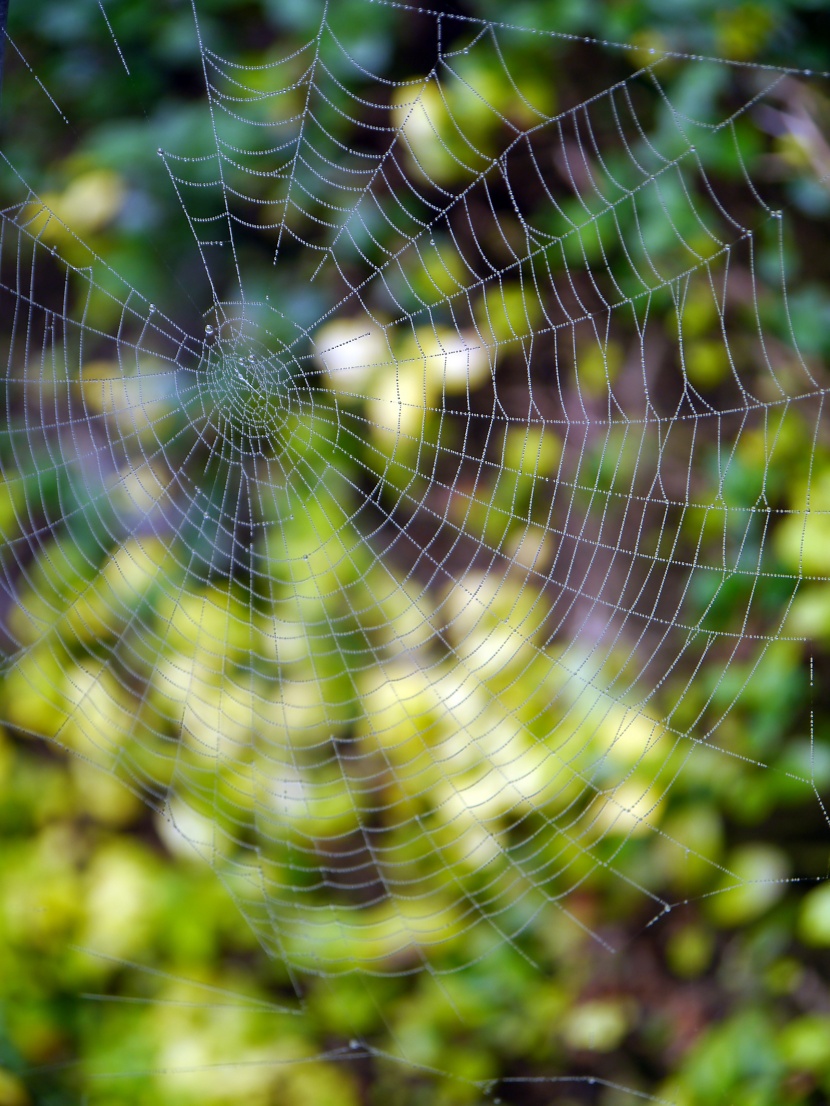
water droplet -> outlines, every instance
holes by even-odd
[[[653,47],[649,49],[649,54],[653,55],[656,53],[656,49]]]
[[[151,314],[155,312],[156,308],[154,304],[150,302],[148,309],[148,313]]]
[[[350,1049],[355,1050],[360,1049],[360,1043],[357,1039],[352,1039],[349,1043]]]
[[[157,150],[157,152],[159,156],[163,156],[163,150],[160,146]]]
[[[206,325],[205,329],[205,333],[206,337],[211,337],[214,333],[214,328],[210,325]]]

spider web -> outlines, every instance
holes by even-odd
[[[390,25],[431,28],[433,67],[395,80],[368,63],[351,6],[325,5],[306,44],[253,66],[192,8],[204,87],[199,126],[156,153],[191,239],[190,280],[155,304],[73,230],[72,210],[37,194],[2,154],[16,200],[2,212],[0,283],[4,337],[3,723],[71,750],[121,779],[154,810],[170,847],[193,850],[215,869],[258,938],[301,993],[304,976],[432,974],[438,982],[506,949],[535,964],[534,934],[573,925],[612,945],[581,907],[597,878],[641,902],[645,926],[677,907],[663,873],[692,856],[723,890],[747,881],[664,824],[672,790],[684,779],[772,769],[733,743],[729,715],[794,635],[788,620],[806,569],[783,565],[772,538],[783,526],[806,535],[820,508],[788,513],[767,481],[794,434],[813,450],[823,424],[824,377],[790,322],[785,253],[787,222],[746,168],[759,108],[795,77],[783,70],[631,50],[631,75],[569,102],[548,71],[570,37],[384,4]],[[681,63],[694,81],[732,82],[722,115],[702,118],[667,94],[665,72]],[[728,149],[734,170],[727,190],[708,166],[715,142]],[[808,802],[821,804],[809,766],[792,778]],[[507,63],[514,40],[530,43],[521,72]],[[103,12],[127,78],[130,60]],[[586,40],[589,54],[622,47]]]

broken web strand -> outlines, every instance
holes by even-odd
[[[174,670],[154,682],[147,680],[136,705],[139,708],[124,735],[142,745],[138,719],[154,692],[177,689],[181,715],[155,704],[156,717],[187,734],[207,720],[216,733],[215,748],[207,747],[214,764],[206,773],[183,738],[154,751],[155,780],[147,777],[146,749],[127,748],[117,753],[118,767],[168,808],[178,799],[200,824],[208,823],[208,840],[201,843],[215,868],[223,869],[243,907],[255,887],[260,899],[247,904],[253,926],[276,957],[323,975],[353,961],[353,951],[321,956],[313,940],[309,951],[286,950],[274,942],[291,929],[292,916],[311,928],[320,927],[312,918],[333,913],[332,903],[283,902],[284,889],[266,875],[271,852],[286,831],[286,821],[275,826],[268,800],[248,806],[248,796],[264,783],[263,795],[274,795],[264,769],[270,769],[278,741],[261,740],[260,728],[269,724],[261,685],[251,695],[247,683],[263,661],[274,659],[250,647],[237,672],[228,657],[228,633],[238,623],[255,626],[262,617],[255,601],[258,576],[272,604],[297,609],[285,622],[320,632],[304,682],[319,687],[326,683],[325,661],[332,657],[358,679],[367,673],[384,672],[380,687],[391,690],[392,709],[406,719],[420,718],[418,702],[425,685],[451,689],[439,703],[449,725],[468,736],[461,754],[463,764],[439,805],[455,811],[446,820],[450,830],[461,828],[470,839],[460,870],[479,867],[482,848],[492,856],[483,865],[493,869],[492,881],[473,893],[453,863],[439,859],[442,879],[457,887],[462,937],[483,920],[499,943],[516,944],[548,904],[567,914],[566,897],[591,878],[591,869],[612,870],[621,881],[632,883],[632,877],[614,863],[629,839],[645,824],[651,833],[665,833],[649,822],[670,782],[681,773],[694,748],[675,759],[670,753],[654,773],[647,800],[629,797],[627,807],[618,794],[646,755],[659,746],[659,733],[672,731],[648,706],[674,670],[689,666],[687,654],[699,637],[706,638],[698,664],[727,635],[702,629],[705,612],[698,624],[683,624],[683,601],[670,600],[667,614],[660,598],[669,592],[670,570],[681,567],[673,552],[680,538],[680,524],[660,526],[656,553],[640,554],[640,535],[647,530],[646,507],[654,504],[668,514],[672,509],[724,510],[722,573],[728,576],[739,559],[745,538],[737,537],[737,555],[729,549],[728,509],[721,490],[714,505],[675,498],[664,489],[663,458],[671,457],[672,442],[685,422],[712,418],[723,422],[735,412],[716,410],[686,381],[679,405],[667,414],[652,403],[646,342],[652,300],[662,289],[679,298],[704,267],[710,284],[717,255],[705,257],[690,246],[675,225],[662,185],[676,173],[682,188],[687,188],[681,169],[691,163],[708,189],[705,173],[694,147],[664,155],[648,141],[653,161],[644,167],[634,158],[625,127],[633,125],[638,137],[645,134],[630,95],[633,77],[606,94],[620,142],[639,174],[637,184],[621,184],[604,164],[590,116],[592,104],[582,104],[581,112],[537,119],[493,158],[466,133],[469,116],[458,121],[449,89],[473,96],[477,111],[486,112],[488,102],[468,78],[457,77],[443,54],[428,80],[400,86],[413,97],[397,106],[398,126],[388,127],[388,103],[361,102],[324,67],[319,67],[350,110],[377,112],[391,143],[380,159],[371,156],[357,189],[347,178],[327,177],[334,169],[332,158],[320,156],[320,147],[333,137],[313,116],[314,95],[323,100],[322,77],[314,83],[325,18],[315,39],[316,62],[308,77],[300,137],[294,142],[279,226],[280,239],[287,233],[303,249],[320,253],[320,240],[330,236],[331,244],[323,246],[323,270],[318,261],[314,281],[336,270],[332,283],[342,282],[334,307],[300,329],[299,336],[275,339],[281,354],[292,356],[295,346],[306,348],[324,324],[336,322],[341,315],[358,317],[351,339],[328,343],[315,340],[311,351],[297,354],[298,375],[305,387],[304,413],[323,428],[320,438],[286,440],[273,422],[273,411],[265,404],[265,413],[257,408],[258,387],[252,386],[242,366],[257,354],[245,353],[247,336],[261,324],[253,306],[262,303],[245,297],[245,278],[234,243],[235,226],[258,231],[258,220],[238,217],[231,211],[231,197],[246,204],[258,203],[250,189],[260,171],[236,165],[237,177],[222,169],[228,155],[215,122],[217,104],[225,107],[242,92],[242,107],[234,100],[234,111],[241,111],[245,101],[245,81],[231,77],[226,63],[199,42],[207,78],[208,68],[220,74],[231,93],[211,86],[210,94],[221,210],[217,214],[191,214],[196,201],[185,191],[212,184],[176,179],[180,202],[190,227],[226,225],[229,241],[220,246],[197,238],[201,255],[209,248],[231,250],[239,297],[223,302],[211,276],[212,324],[221,352],[219,399],[230,405],[201,419],[191,418],[184,435],[200,427],[196,440],[206,447],[208,483],[214,480],[206,522],[217,524],[216,538],[201,547],[182,533],[188,511],[198,511],[203,503],[185,468],[175,477],[180,500],[169,496],[182,522],[155,534],[180,569],[178,589],[169,592],[161,584],[168,610],[182,610],[195,584],[207,585],[224,571],[232,577],[244,568],[250,582],[243,586],[242,614],[230,588],[202,596],[202,608],[224,618],[230,630],[210,632],[191,614],[190,630],[205,641],[203,650],[218,665],[219,702],[212,701],[194,665],[180,687]],[[400,904],[428,896],[431,876],[409,875],[410,865],[395,858],[398,845],[380,863],[367,816],[381,775],[406,796],[423,779],[425,794],[432,789],[430,764],[422,768],[416,757],[434,754],[424,740],[415,757],[401,760],[386,706],[358,721],[359,738],[334,739],[312,731],[311,754],[321,760],[311,768],[319,768],[325,758],[330,764],[332,743],[342,775],[336,783],[350,795],[349,825],[357,821],[362,841],[345,870],[359,873],[349,886],[356,893],[380,884],[382,899]],[[310,620],[301,585],[319,589],[311,569],[299,580],[291,575],[288,600],[277,599],[284,581],[259,553],[256,539],[245,545],[239,531],[257,532],[257,519],[276,509],[269,501],[283,477],[261,479],[256,467],[270,473],[289,467],[296,460],[286,485],[294,489],[288,511],[306,496],[323,506],[319,518],[312,519],[306,548],[316,551],[326,546],[325,533],[334,534],[333,547],[318,560],[320,574],[335,572],[334,588],[315,598],[324,600]],[[359,580],[378,568],[393,587],[415,589],[403,592],[431,636],[427,644],[438,646],[453,658],[449,667],[445,655],[431,656],[427,649],[415,672],[400,673],[395,667],[410,650],[370,640],[356,648],[354,626],[363,624],[372,608],[371,595],[353,599],[354,573]],[[553,216],[565,227],[559,233],[537,227],[513,197],[516,177],[510,175],[509,156],[524,143],[541,188],[546,189],[546,175],[535,158],[534,142],[547,130],[557,130],[562,170],[582,211],[583,223],[563,210],[562,201],[547,191]],[[640,343],[645,404],[638,417],[627,416],[624,402],[615,394],[607,361],[614,310],[629,309]],[[495,692],[485,685],[490,666],[485,646],[499,627],[491,628],[476,649],[462,659],[463,634],[476,629],[505,592],[509,595],[508,578],[517,572],[523,580],[508,609],[523,613],[499,660],[508,668],[514,661],[509,683]],[[567,365],[567,345],[574,347],[576,395],[560,396],[559,417],[547,418],[532,394],[538,346],[550,336],[555,360]],[[527,475],[528,455],[532,482],[550,485],[552,479],[539,471],[548,428],[564,429],[558,468],[549,506],[540,525],[517,508],[518,489],[509,486]],[[656,266],[642,226],[646,208],[637,206],[637,196],[645,192],[679,241],[688,268],[667,273]],[[697,221],[710,241],[727,252],[745,239],[752,249],[753,229],[737,223],[709,188],[713,210],[685,192]],[[457,291],[433,296],[432,302],[418,295],[411,281],[421,265],[428,234],[442,236],[444,268],[455,266]],[[543,758],[559,765],[551,781],[542,782],[532,758],[524,764],[527,753],[519,738],[525,726],[530,732],[561,700],[562,712],[551,733],[562,732],[562,745],[543,748]],[[458,411],[450,408],[447,381],[449,360],[447,331],[457,345],[460,343],[466,366],[466,409],[461,412],[463,448],[444,445],[443,427],[458,419]],[[618,284],[610,263],[605,260],[606,243],[601,239],[596,265],[585,254],[586,227],[598,228],[606,215],[629,260],[634,289],[627,293]],[[536,704],[519,726],[506,722],[502,703],[540,664],[549,669],[552,685],[544,705]],[[606,394],[602,416],[579,384],[578,326],[589,327],[602,360]],[[182,372],[176,376],[177,399],[190,411],[188,393],[204,399],[203,364],[214,344],[207,332],[200,354],[198,337],[187,343],[189,354],[202,357],[198,368],[187,363],[181,348],[171,362]],[[535,552],[528,561],[506,549],[508,524],[518,521],[527,533],[535,526],[561,540],[548,565]],[[223,792],[222,760],[235,757],[219,748],[242,709],[248,711],[250,737],[227,739],[251,750],[250,762]],[[500,364],[521,348],[516,359],[527,371],[528,412],[522,415],[507,407],[500,393]],[[437,971],[423,950],[438,945],[446,931],[446,918],[406,934],[399,947],[414,949],[414,963],[394,971]],[[645,721],[650,736],[641,738],[640,751],[632,765],[617,770],[623,776],[604,786],[597,780],[638,719]],[[391,243],[381,250],[385,261],[371,262],[356,239],[355,227],[374,239],[362,207],[378,207]],[[90,681],[54,735],[59,742],[73,723],[82,731],[97,727],[90,696],[98,684]],[[492,389],[490,412],[472,409],[474,354],[485,354]],[[507,190],[524,236],[526,252],[518,251],[504,232],[508,228],[504,210],[492,201],[493,181]],[[620,446],[615,458],[613,434],[618,413],[626,434],[639,443],[628,489],[618,490],[626,447]],[[535,827],[512,854],[498,842],[505,806],[519,814],[513,828],[526,821]],[[373,362],[347,359],[338,369],[328,369],[327,354],[381,335]],[[421,113],[431,134],[430,143],[447,148],[447,161],[435,167],[426,163],[412,123]],[[613,460],[609,489],[584,472],[590,465],[589,433],[599,425],[599,468],[608,457]],[[305,727],[284,727],[289,736],[282,739],[294,772],[284,783],[308,785],[296,735]],[[160,633],[154,624],[138,618],[131,628],[161,655],[175,630],[172,619]],[[342,873],[327,869],[346,830],[329,834],[329,847],[323,850],[322,887],[341,892]],[[478,219],[490,218],[513,260],[495,266]],[[136,466],[135,445],[141,455],[146,448],[138,434],[121,432],[116,443],[105,418],[106,450],[128,450],[130,466]],[[400,291],[390,289],[388,276],[397,267],[406,289],[422,302],[389,320],[389,306],[400,307]],[[297,872],[316,871],[322,849],[315,841],[294,845]],[[739,391],[741,419],[773,407],[745,391],[738,369],[731,369]],[[420,844],[440,859],[445,851],[441,833],[424,824],[423,815],[410,824],[417,824]],[[415,205],[415,213],[402,202],[392,209],[403,225],[385,215],[375,190],[381,179],[393,197],[404,196]],[[505,904],[532,898],[542,902],[528,917],[504,926]],[[356,505],[342,512],[325,481],[337,472]],[[351,277],[337,248],[344,239],[363,263],[362,279]],[[131,416],[145,407],[141,396],[110,405],[108,419]],[[639,476],[649,455],[648,429],[657,424],[656,471],[644,480]],[[460,517],[436,506],[428,492],[441,487],[450,504],[458,497],[464,505]],[[613,833],[620,818],[628,827],[608,857],[593,854]],[[353,392],[338,386],[337,374],[359,376],[362,369],[375,370]],[[722,485],[739,439],[728,440],[719,456]],[[629,567],[621,580],[612,576],[613,563],[602,559],[610,551],[617,557],[629,557]],[[284,384],[279,367],[269,363],[264,369],[264,390]],[[640,503],[645,503],[637,526],[637,536],[627,549],[622,539]],[[621,231],[617,210],[632,203],[633,236]],[[358,448],[359,439],[380,422],[387,439]],[[484,783],[481,801],[469,809],[464,790],[494,778],[495,785]],[[309,731],[318,728],[312,719],[313,707],[343,707],[322,697],[306,705]],[[651,608],[639,606],[651,578],[663,574],[663,584],[650,596]],[[308,383],[327,381],[334,400],[316,399]],[[688,726],[673,735],[677,749],[709,740],[689,738]],[[358,191],[356,205],[332,205],[327,196]],[[290,684],[280,673],[277,708],[285,713]],[[498,53],[498,32],[485,26],[470,45],[495,41]],[[154,334],[144,328],[138,344],[142,352],[153,353]],[[383,968],[390,954],[384,950],[364,961],[370,969]],[[525,443],[508,458],[510,428],[518,430]],[[425,542],[412,541],[410,534],[426,521],[432,527]],[[360,927],[334,911],[337,926],[346,934]],[[351,523],[372,517],[374,528],[343,533]],[[688,641],[669,653],[672,630],[688,634]],[[440,394],[429,379],[435,361],[443,369]],[[505,296],[505,285],[518,284],[516,301],[520,306],[511,309]],[[743,625],[735,637],[735,645],[748,639],[749,598]],[[411,543],[409,565],[394,561],[399,547]],[[492,760],[481,776],[463,758]],[[139,522],[127,516],[123,532],[128,538],[139,533]],[[312,554],[295,549],[292,561],[302,570]],[[462,465],[475,472],[472,492],[462,483]],[[198,382],[180,391],[178,375],[196,374]],[[611,736],[597,749],[596,738],[611,717]],[[333,432],[337,441],[334,460],[322,443]],[[287,809],[296,801],[307,806],[309,797],[292,798],[290,788],[283,797]],[[461,151],[448,149],[447,133],[458,133]],[[577,455],[567,468],[568,439],[577,441]],[[484,214],[472,215],[471,206],[481,195],[485,199]],[[483,443],[474,436],[474,425],[482,420],[487,428]],[[273,92],[257,93],[256,103],[283,94],[278,84]],[[582,267],[590,283],[576,288],[574,274]],[[688,489],[695,449],[689,451],[684,486]],[[473,301],[491,288],[497,289],[492,302],[485,294],[478,312]],[[447,309],[446,331],[434,320],[439,309]],[[424,679],[409,689],[403,677],[419,673]],[[551,650],[558,638],[571,639],[559,655]],[[667,656],[658,679],[650,675],[661,655]],[[669,910],[669,901],[657,896],[657,916]],[[377,418],[350,404],[369,401]],[[518,779],[532,781],[525,790],[516,782],[515,764],[523,764]],[[380,386],[392,377],[396,381],[392,398]],[[564,280],[558,281],[551,255],[563,265]],[[576,257],[565,254],[568,237],[577,243]],[[242,378],[245,397],[227,390]],[[792,396],[779,387],[788,404],[816,393]],[[585,150],[594,149],[600,169],[593,169]],[[443,766],[458,754],[448,745],[448,755],[436,759]],[[569,145],[564,128],[573,127],[576,149]],[[330,222],[332,207],[346,217],[340,223]],[[438,430],[424,427],[429,416],[438,416]],[[370,684],[361,694],[362,702],[378,691]],[[444,200],[425,199],[424,190],[435,190]],[[270,537],[268,526],[259,524],[261,543]],[[758,563],[750,571],[756,582],[764,577]],[[622,516],[614,516],[614,500],[623,500]],[[638,560],[648,561],[644,576],[637,577]],[[453,173],[468,174],[463,185],[453,183]],[[288,532],[283,513],[279,515],[281,538]],[[104,541],[118,541],[118,533],[107,529]],[[423,473],[421,456],[435,454]],[[406,382],[413,376],[420,387],[407,391]],[[298,185],[297,168],[303,166],[308,174]],[[346,911],[360,915],[361,907],[347,903]],[[669,550],[661,554],[664,533],[669,535]],[[411,333],[415,349],[401,350]],[[236,858],[225,857],[228,848],[242,850]],[[565,508],[557,526],[558,496]],[[277,653],[280,649],[280,629],[273,631]],[[764,642],[784,637],[781,627]],[[464,595],[459,611],[450,598]],[[504,316],[500,331],[495,315],[500,308]],[[600,188],[595,180],[600,171],[607,174]],[[764,346],[764,329],[758,319],[760,345]],[[346,584],[336,577],[336,570],[347,572]],[[233,416],[234,409],[243,411],[242,425]],[[625,126],[619,123],[619,111],[627,111]],[[727,276],[723,277],[724,304],[728,294]],[[582,861],[588,869],[569,874]],[[427,89],[437,90],[437,98],[427,99]],[[428,719],[426,733],[440,725]],[[496,480],[488,486],[486,477],[497,471]],[[303,219],[314,233],[303,235]],[[560,842],[551,856],[549,840]],[[607,529],[619,530],[609,543]],[[338,55],[352,61],[337,43]],[[722,220],[716,233],[710,219]],[[565,888],[551,893],[558,879]],[[197,158],[180,159],[195,167]],[[766,360],[772,374],[775,357]],[[449,584],[447,596],[435,598]],[[726,310],[717,311],[723,325]],[[604,668],[619,666],[610,676]],[[366,541],[365,532],[381,545]],[[681,694],[672,713],[682,706]]]

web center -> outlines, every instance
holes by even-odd
[[[291,376],[280,359],[269,353],[248,348],[236,342],[220,342],[210,352],[208,359],[208,389],[219,417],[247,436],[273,438],[283,427],[291,407]]]

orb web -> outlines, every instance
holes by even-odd
[[[532,961],[534,934],[551,925],[594,929],[579,906],[598,876],[642,901],[644,925],[677,905],[655,856],[693,855],[721,887],[743,879],[683,840],[663,818],[678,779],[765,768],[729,734],[730,710],[792,640],[791,611],[806,573],[799,556],[783,557],[821,516],[822,506],[788,514],[767,479],[795,438],[811,451],[823,431],[825,378],[789,316],[785,216],[748,165],[761,106],[798,77],[780,70],[632,51],[629,76],[574,98],[550,73],[560,36],[386,4],[390,27],[416,17],[432,33],[432,66],[410,75],[373,71],[349,6],[326,5],[304,45],[251,66],[241,48],[229,57],[195,2],[191,20],[203,82],[194,132],[158,147],[158,164],[191,238],[187,281],[156,303],[73,228],[73,205],[36,194],[7,158],[0,264],[3,348],[3,724],[55,743],[115,774],[155,810],[160,834],[212,865],[266,950],[298,981],[305,975],[456,973],[506,948]],[[664,73],[681,64],[695,81],[730,85],[717,116],[671,101]],[[732,160],[728,189],[711,167],[715,146]],[[509,65],[513,40],[528,40],[526,67]],[[792,778],[817,802],[809,767]],[[600,61],[612,44],[585,43]]]

